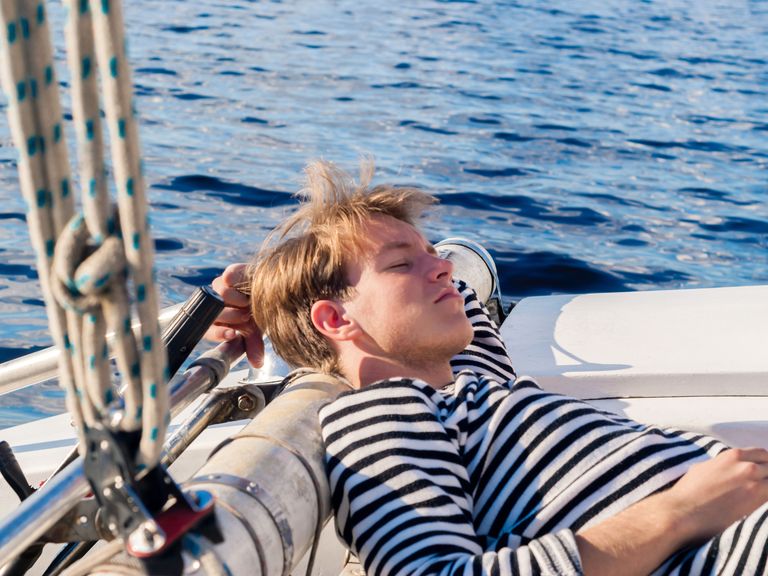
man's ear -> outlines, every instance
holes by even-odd
[[[312,305],[311,312],[311,320],[316,329],[323,335],[331,340],[340,341],[353,339],[361,333],[361,328],[354,319],[350,318],[342,304],[333,300],[318,300]]]

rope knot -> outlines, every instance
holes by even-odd
[[[55,297],[63,307],[74,310],[80,314],[84,314],[100,306],[101,299],[115,282],[124,282],[126,274],[126,262],[122,240],[118,229],[98,245],[93,241],[82,214],[75,215],[62,230],[55,247],[52,268],[53,283],[52,290]]]

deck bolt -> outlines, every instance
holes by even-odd
[[[238,409],[245,412],[249,412],[255,408],[255,404],[254,400],[249,394],[243,394],[238,397],[237,401],[237,405]]]

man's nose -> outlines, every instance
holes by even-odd
[[[452,276],[453,270],[453,263],[449,260],[440,257],[436,255],[430,255],[431,260],[430,279],[439,280],[447,276],[450,280]]]

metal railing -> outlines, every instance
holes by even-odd
[[[55,345],[45,349],[37,351],[6,362],[0,365],[0,395],[12,392],[57,377],[60,351]],[[163,309],[158,317],[161,330],[164,330],[184,304],[180,303]],[[133,327],[135,332],[140,325],[137,320]],[[108,335],[107,339],[111,341],[111,335]]]

